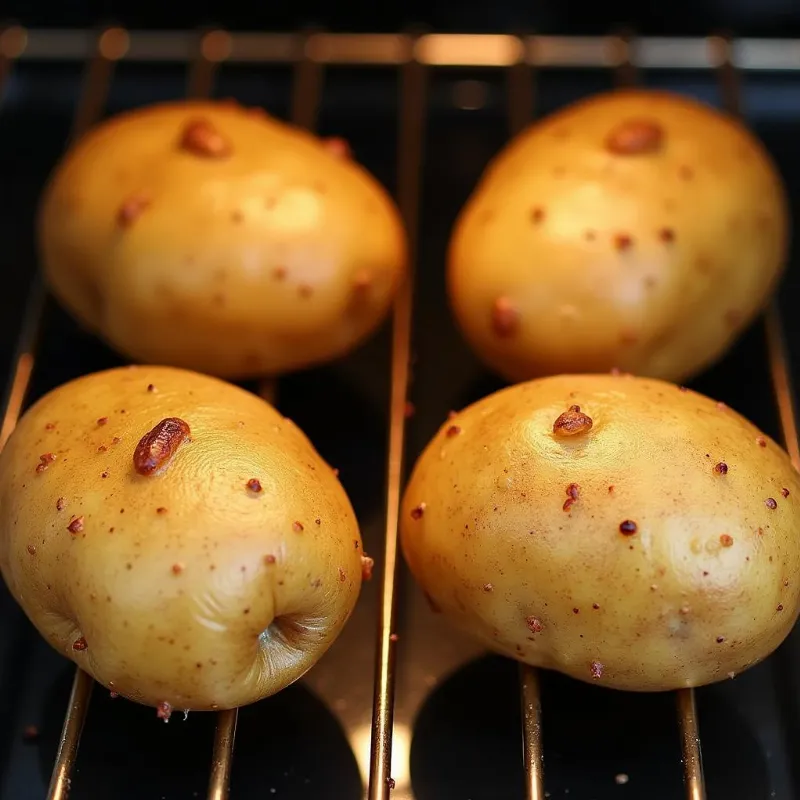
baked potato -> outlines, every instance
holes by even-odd
[[[318,364],[346,354],[372,333],[387,314],[406,267],[406,239],[397,209],[380,184],[351,158],[342,139],[323,140],[261,112],[226,101],[183,101],[156,105],[118,115],[93,128],[72,147],[57,166],[43,194],[38,221],[39,248],[45,276],[56,298],[86,326],[131,360],[182,367],[230,379],[271,376]]]
[[[335,640],[354,608],[370,559],[363,554],[358,525],[343,487],[301,431],[260,398],[214,378],[167,367],[126,367],[93,374],[62,385],[39,400],[22,418],[0,456],[0,570],[11,592],[42,636],[56,649],[113,692],[155,708],[166,719],[172,709],[222,709],[248,704],[277,692],[303,675]]]
[[[506,388],[466,408],[444,424],[415,464],[401,507],[401,541],[405,560],[433,606],[492,650],[522,661],[616,689],[653,691],[703,685],[737,674],[771,654],[791,629],[800,610],[800,479],[784,451],[743,417],[721,403],[659,380],[609,375],[548,377]]]
[[[766,303],[782,273],[788,250],[788,209],[782,181],[764,147],[742,124],[695,100],[656,90],[620,90],[600,94],[567,107],[524,130],[491,162],[455,224],[448,256],[448,292],[455,318],[469,345],[486,364],[512,382],[557,374],[606,372],[615,367],[633,374],[683,382],[718,360]]]

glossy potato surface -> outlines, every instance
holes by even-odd
[[[333,643],[354,608],[362,582],[360,531],[343,487],[300,430],[260,398],[214,378],[171,368],[131,367],[96,373],[63,385],[39,400],[23,417],[0,456],[0,570],[13,596],[47,641],[112,691],[161,710],[226,708],[248,704],[279,691],[305,673]],[[189,439],[162,437],[145,450],[159,463],[148,475],[148,459],[134,456],[141,439],[164,420],[181,420],[189,427]]]
[[[784,269],[788,242],[788,210],[781,178],[761,143],[737,121],[691,99],[655,90],[626,90],[597,94],[548,116],[521,133],[491,162],[456,223],[449,250],[448,289],[454,315],[468,343],[485,363],[512,382],[566,373],[604,373],[615,367],[636,374],[680,382],[719,359],[764,306]]]
[[[185,101],[152,106],[115,116],[84,135],[57,165],[43,196],[39,217],[39,245],[46,276],[55,295],[82,323],[132,360],[187,368],[231,379],[283,373],[343,356],[370,335],[385,317],[406,267],[406,241],[397,209],[381,185],[345,153],[339,141],[329,143],[263,113],[228,102]]]
[[[494,650],[519,660],[618,689],[653,691],[708,684],[739,673],[772,653],[793,627],[800,605],[800,481],[784,450],[734,411],[703,396],[661,381],[620,376],[585,375],[547,378],[504,389],[463,410],[443,425],[414,466],[401,511],[401,542],[408,565],[434,608]]]

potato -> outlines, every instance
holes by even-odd
[[[766,303],[782,272],[787,255],[788,210],[781,179],[761,144],[740,123],[696,101],[660,91],[630,90],[603,93],[565,108],[525,130],[491,163],[456,223],[449,250],[448,291],[454,314],[467,341],[483,361],[512,382],[554,374],[606,372],[615,367],[635,374],[675,381],[684,380],[717,361]]]
[[[800,609],[800,480],[784,451],[726,405],[659,380],[605,375],[549,377],[500,390],[455,415],[440,430],[417,461],[404,497],[401,515],[401,539],[406,561],[434,607],[491,649],[521,661],[617,689],[652,691],[707,684],[735,675],[769,655],[791,630]]]
[[[385,317],[406,268],[406,241],[398,212],[385,191],[372,176],[348,158],[340,139],[327,143],[298,128],[230,102],[187,101],[156,105],[119,115],[97,126],[73,146],[53,173],[43,196],[39,218],[39,244],[46,277],[55,296],[85,325],[130,359],[191,369],[231,379],[275,375],[331,360],[347,353],[372,333]]]
[[[48,643],[111,690],[169,716],[170,709],[222,709],[248,704],[275,693],[302,676],[337,638],[353,609],[361,588],[363,555],[358,525],[346,494],[332,471],[298,428],[257,396],[213,378],[172,368],[126,367],[89,375],[59,387],[37,402],[23,417],[0,456],[0,570],[13,596]]]

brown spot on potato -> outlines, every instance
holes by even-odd
[[[246,484],[246,488],[251,492],[256,493],[260,493],[262,490],[262,486],[260,481],[256,478],[250,478]]]
[[[659,239],[663,242],[667,244],[671,243],[675,241],[676,235],[674,229],[667,227],[665,227],[659,230]]]
[[[542,623],[538,618],[533,616],[526,617],[526,622],[527,626],[532,633],[538,633],[542,631],[544,627]]]
[[[633,246],[633,238],[629,234],[619,233],[614,236],[613,242],[615,247],[618,251],[627,251]]]
[[[292,528],[294,532],[301,532],[305,529],[302,523],[298,521],[294,521],[292,525]]]
[[[172,565],[171,571],[175,575],[179,575],[184,571],[185,567],[183,563],[176,563]]]
[[[88,647],[85,637],[81,636],[74,641],[72,645],[72,649],[79,652],[85,651]]]
[[[572,506],[576,501],[573,497],[568,497],[564,502],[561,509],[565,512],[569,512]]]
[[[182,419],[175,417],[163,419],[150,431],[143,436],[136,448],[133,455],[133,463],[135,471],[141,476],[151,476],[164,469],[168,466],[181,444],[188,440],[190,435],[189,425]]]
[[[716,642],[719,644],[724,643],[725,639],[723,636],[719,636],[717,637],[716,638]]]
[[[107,451],[107,446],[101,444],[97,449],[97,453],[98,452],[102,453]]]
[[[417,520],[421,519],[424,514],[426,507],[426,503],[423,502],[411,510],[410,515],[412,519]]]
[[[494,333],[501,338],[506,338],[514,335],[518,329],[519,325],[519,313],[508,298],[503,296],[496,299],[493,305],[491,315],[491,323]]]
[[[154,384],[150,383],[147,387],[147,392],[152,393],[158,392],[157,391],[157,389]]]
[[[657,152],[662,146],[664,138],[664,129],[658,122],[648,119],[629,119],[622,122],[610,132],[606,139],[605,145],[607,150],[616,155],[629,156],[644,155]]]
[[[56,502],[56,509],[59,511],[63,510],[66,502],[64,497],[59,497]]]
[[[307,298],[313,295],[313,289],[310,285],[306,284],[300,284],[297,290],[300,297]]]
[[[167,513],[168,509],[165,507],[157,507],[155,512],[159,515],[163,515]]]
[[[539,224],[544,220],[545,216],[545,212],[543,208],[539,207],[535,207],[531,212],[530,216],[531,220],[534,224]]]
[[[596,680],[602,678],[604,671],[604,666],[601,662],[597,661],[592,661],[590,665],[590,674],[592,678]]]
[[[720,475],[724,475],[728,473],[728,465],[724,462],[718,462],[714,467],[714,472]]]
[[[272,276],[275,280],[282,281],[286,278],[287,272],[286,267],[277,267],[272,270]]]
[[[372,579],[374,564],[374,559],[364,554],[361,557],[362,581],[368,581]]]
[[[776,606],[776,611],[778,612],[782,612],[784,608],[783,604],[778,604],[777,608]]]
[[[74,535],[79,533],[84,530],[84,516],[78,516],[71,521],[67,527],[67,530]]]
[[[31,555],[35,555],[36,551],[36,547],[32,544],[28,544],[26,550],[27,548],[27,552]]]
[[[757,443],[759,447],[765,448],[767,445],[766,439],[763,437],[757,437],[756,439],[756,443]]]
[[[36,467],[36,472],[40,474],[44,471],[56,460],[56,456],[52,453],[44,453],[39,458],[39,463]]]
[[[50,431],[54,430],[56,426],[56,423],[50,422],[49,422],[45,424],[45,430]]]
[[[341,137],[329,137],[321,140],[322,145],[325,150],[335,158],[344,160],[352,158],[352,150],[347,140]]]
[[[635,521],[629,520],[625,520],[619,524],[619,530],[623,535],[628,536],[636,534],[638,527]]]
[[[230,143],[221,133],[212,122],[206,119],[195,119],[188,122],[183,129],[179,143],[180,149],[202,158],[224,158],[230,155],[232,151],[232,147]]]
[[[724,547],[731,547],[734,542],[733,538],[728,534],[722,534],[719,538],[720,544]]]
[[[781,491],[781,495],[785,498],[787,498],[790,494],[790,492],[788,488],[782,488]]]
[[[346,574],[344,570],[340,567],[338,569],[339,581],[343,583],[346,579]]]
[[[485,583],[482,588],[483,588],[483,591],[488,593],[492,592],[494,588],[492,583]]]
[[[157,718],[163,720],[164,722],[168,722],[171,716],[172,712],[172,706],[167,702],[161,702],[157,707]]]
[[[600,607],[598,603],[594,603],[593,602],[592,607],[594,610],[598,610]]]
[[[772,510],[776,509],[777,507],[777,503],[775,499],[770,497],[766,499],[765,503],[766,507]]]
[[[461,428],[456,425],[450,425],[446,431],[446,435],[448,438],[452,438],[456,436],[461,433]]]
[[[101,474],[101,478],[104,479],[108,477],[109,476],[109,472],[107,471],[103,471]]]
[[[118,209],[116,216],[117,225],[121,228],[127,228],[131,226],[151,204],[151,198],[147,195],[143,193],[136,193],[125,200]]]
[[[107,424],[108,422],[108,418],[109,417],[105,416],[98,419],[97,420],[97,425],[99,426],[103,426]]]
[[[569,437],[585,433],[592,429],[593,423],[592,418],[583,413],[578,405],[572,405],[567,411],[562,413],[555,421],[553,425],[553,433],[558,436]]]
[[[264,562],[269,565],[273,564],[276,562],[276,558],[273,554],[269,554],[264,557]]]

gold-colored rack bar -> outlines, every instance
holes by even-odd
[[[391,766],[396,654],[397,643],[394,637],[398,551],[398,522],[404,463],[407,403],[410,369],[414,277],[417,249],[426,100],[426,70],[419,62],[410,59],[402,68],[400,78],[397,180],[397,201],[406,226],[409,245],[409,269],[395,301],[393,312],[389,434],[386,482],[386,511],[385,548],[382,571],[376,667],[374,689],[370,768],[368,791],[369,800],[387,800],[392,787]]]

